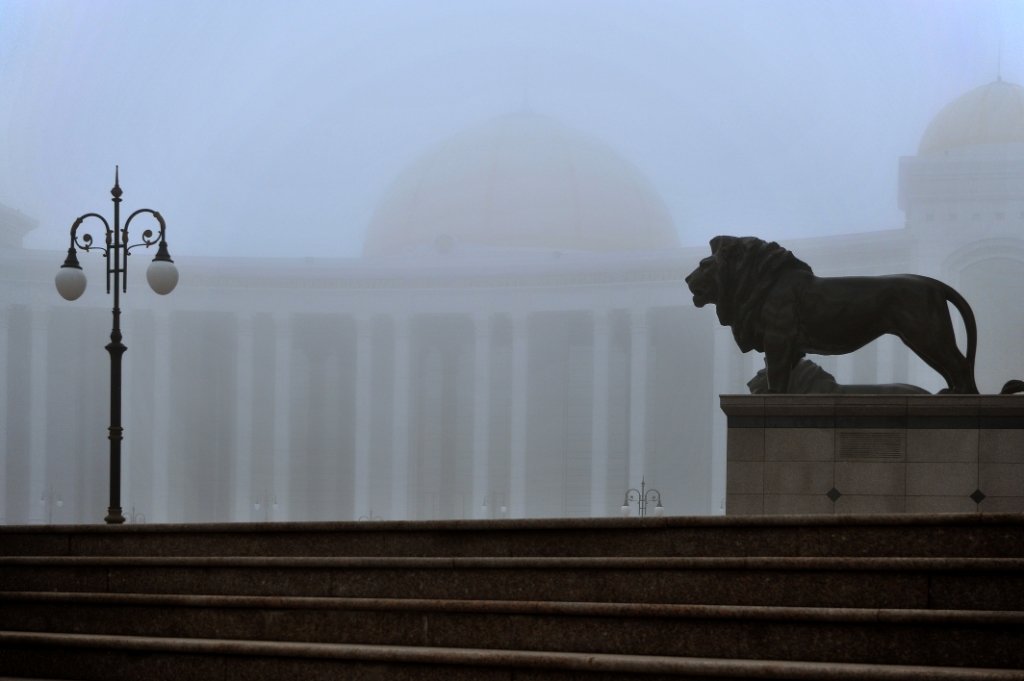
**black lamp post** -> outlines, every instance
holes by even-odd
[[[158,251],[147,271],[147,281],[156,293],[164,295],[174,290],[178,280],[178,272],[169,255],[165,235],[165,223],[160,213],[150,209],[139,209],[132,213],[121,228],[120,221],[120,205],[122,192],[118,180],[118,170],[115,166],[115,184],[111,191],[114,208],[114,223],[112,228],[103,216],[96,213],[87,213],[77,218],[71,227],[68,254],[55,279],[57,290],[63,298],[72,301],[80,297],[86,288],[86,279],[77,259],[76,246],[86,252],[93,249],[103,252],[106,259],[107,281],[107,293],[113,292],[113,320],[110,342],[106,347],[111,357],[111,380],[110,391],[111,421],[109,429],[110,453],[110,501],[105,521],[109,524],[120,524],[126,522],[120,504],[121,448],[123,433],[121,422],[121,358],[127,348],[122,342],[120,326],[120,293],[127,291],[127,268],[130,251],[139,246],[149,247],[158,244]],[[159,232],[156,236],[151,229],[144,230],[141,242],[130,245],[128,228],[133,219],[143,212],[153,216],[159,224]],[[93,237],[86,233],[79,239],[77,232],[84,220],[91,217],[99,219],[105,227],[105,246],[93,246]]]
[[[652,501],[656,504],[653,515],[660,516],[664,514],[664,507],[662,506],[660,492],[654,488],[646,489],[645,480],[642,479],[641,487],[638,491],[636,488],[631,488],[626,491],[623,504],[621,508],[623,516],[628,516],[630,512],[630,503],[637,503],[640,517],[645,517],[647,513],[647,507]]]

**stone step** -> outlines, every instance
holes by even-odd
[[[243,678],[255,681],[290,678],[401,679],[416,680],[441,678],[452,681],[613,680],[717,679],[721,680],[760,679],[825,679],[839,681],[1022,681],[1024,672],[1014,669],[890,665],[625,655],[460,648],[391,646],[213,639],[189,639],[42,633],[0,631],[0,674],[37,678],[44,676],[65,677],[71,671],[76,679],[111,681],[145,678],[150,681],[226,678]]]
[[[946,610],[1024,610],[1024,559],[992,558],[577,558],[324,558],[238,557],[19,557],[0,557],[0,588],[9,591],[72,591],[87,592],[440,599],[449,600],[513,600],[817,607],[941,609]]]
[[[770,607],[508,601],[454,601],[411,599],[304,598],[16,592],[0,594],[0,629],[37,632],[176,638],[211,638],[452,648],[499,649],[606,654],[834,662],[896,665],[1024,668],[1024,612]]]
[[[674,556],[678,557],[761,556],[1024,557],[1024,514],[946,514],[934,515],[769,516],[563,519],[176,525],[78,526],[36,526],[0,527],[0,555],[279,556],[433,556],[456,557],[483,556]]]

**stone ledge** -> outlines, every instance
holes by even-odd
[[[186,639],[68,634],[42,634],[0,631],[0,649],[24,651],[43,648],[67,657],[74,650],[128,651],[184,655],[252,658],[305,659],[457,666],[512,669],[546,669],[589,674],[652,674],[673,675],[683,678],[823,678],[852,681],[1020,681],[1020,670],[818,662],[700,658],[457,648],[439,648],[348,644],[329,644],[201,639]],[[435,678],[428,669],[420,678]]]
[[[887,423],[892,427],[935,427],[935,423],[945,421],[949,428],[989,428],[1024,429],[1024,396],[1017,395],[721,395],[719,404],[729,420],[729,427],[828,427],[840,424],[844,427],[882,427]]]

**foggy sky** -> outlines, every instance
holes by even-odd
[[[896,202],[898,157],[913,154],[927,124],[943,105],[967,91],[997,78],[1024,83],[1024,2],[912,0],[884,1],[517,1],[265,2],[0,0],[0,201],[40,221],[25,246],[63,250],[73,218],[90,210],[109,214],[114,165],[120,164],[125,209],[155,208],[167,218],[172,255],[357,256],[375,207],[398,172],[444,138],[465,128],[526,107],[602,139],[644,172],[667,203],[684,244],[701,244],[717,233],[753,233],[775,239],[897,228],[904,223]]]

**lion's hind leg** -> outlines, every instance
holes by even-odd
[[[978,394],[973,369],[969,360],[958,348],[951,320],[947,313],[946,319],[936,322],[910,325],[916,330],[914,334],[899,334],[904,343],[927,364],[944,378],[948,387],[940,392],[944,393],[965,394]]]

